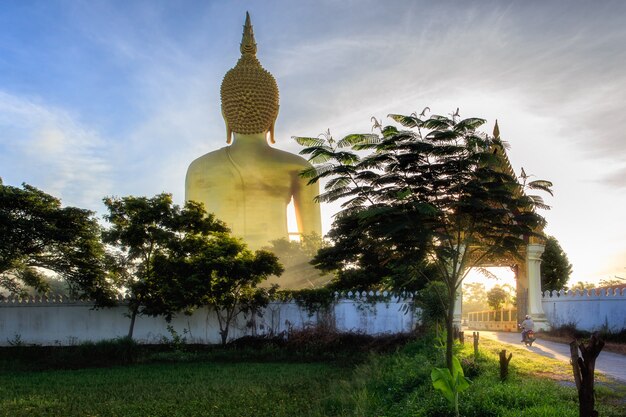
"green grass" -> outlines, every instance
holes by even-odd
[[[499,366],[497,353],[504,348],[495,341],[481,341],[481,354],[476,362],[473,358],[473,349],[468,345],[458,349],[466,374],[472,381],[471,387],[460,395],[460,414],[464,416],[486,417],[541,416],[578,417],[578,406],[576,390],[571,385],[572,378],[570,364],[539,356],[526,349],[505,347],[509,352],[513,352],[509,377],[504,383],[499,380]],[[434,351],[425,341],[407,345],[402,351],[393,355],[375,356],[368,361],[356,367],[351,379],[341,386],[334,398],[342,410],[351,410],[345,416],[381,416],[392,417],[425,416],[439,417],[454,416],[453,411],[442,395],[434,390],[430,382],[430,372],[433,366],[442,366],[442,353]],[[620,417],[626,415],[626,387],[622,384],[607,384],[606,379],[596,390],[596,407],[601,416]]]
[[[14,373],[0,376],[0,416],[8,416],[177,416],[324,416],[324,401],[332,394],[329,382],[349,377],[349,369],[322,363],[185,363],[180,364],[156,364],[138,365],[121,368],[66,370]]]
[[[432,347],[432,341],[426,338],[403,345],[394,353],[373,353],[363,358],[360,348],[352,347],[359,360],[345,361],[351,349],[328,349],[330,360],[316,350],[313,357],[275,347],[256,350],[228,349],[193,352],[151,352],[138,363],[124,367],[38,370],[18,366],[0,376],[0,416],[99,416],[355,416],[364,417],[453,416],[449,403],[431,387],[430,374],[433,366],[442,366],[442,354]],[[479,358],[474,360],[470,344],[457,349],[467,375],[473,382],[469,389],[460,395],[460,411],[463,416],[489,417],[540,416],[574,417],[578,415],[576,390],[572,386],[571,370],[569,364],[536,355],[527,349],[505,346],[513,354],[508,381],[500,382],[497,352],[503,348],[497,341],[481,340]],[[603,417],[626,416],[626,386],[602,379],[596,389],[596,408]],[[314,349],[321,349],[317,336]]]

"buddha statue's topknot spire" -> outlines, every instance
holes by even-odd
[[[240,48],[241,56],[234,68],[227,72],[222,82],[221,91],[222,110],[227,126],[227,142],[230,143],[233,133],[246,134],[270,132],[270,141],[274,144],[274,124],[278,114],[279,104],[279,94],[277,85],[273,76],[262,67],[255,54],[257,49],[249,14],[247,12],[242,40]]]
[[[242,39],[240,46],[240,50],[242,54],[249,54],[256,55],[257,47],[255,42],[253,28],[251,24],[250,17],[248,12],[246,12],[246,17]]]

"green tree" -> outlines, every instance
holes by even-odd
[[[258,314],[261,308],[267,305],[277,287],[260,288],[256,287],[271,275],[280,275],[283,269],[275,255],[265,250],[251,252],[241,240],[222,232],[209,235],[195,234],[187,234],[180,239],[170,241],[167,245],[168,249],[167,253],[161,251],[155,254],[153,262],[153,275],[150,279],[139,282],[141,293],[150,300],[143,308],[143,314],[154,315],[164,315],[168,320],[177,312],[182,311],[188,314],[200,306],[207,306],[217,314],[222,344],[226,344],[231,326],[239,314]]]
[[[423,323],[431,323],[438,327],[440,326],[441,321],[445,320],[447,310],[449,306],[449,300],[447,297],[447,289],[445,283],[441,281],[431,281],[426,284],[424,288],[417,292],[416,304],[421,310],[421,319]]]
[[[418,291],[426,284],[421,275],[435,276],[436,271],[430,268],[425,258],[426,254],[419,242],[420,235],[415,235],[409,230],[413,225],[404,223],[402,228],[391,229],[386,226],[395,221],[391,216],[373,227],[364,227],[362,217],[356,212],[344,212],[337,215],[332,227],[327,236],[331,244],[320,249],[310,262],[317,268],[327,273],[333,273],[334,277],[330,283],[330,288],[337,290],[377,290]],[[393,237],[388,236],[393,232]]]
[[[598,286],[596,287],[605,287],[616,286],[625,285],[626,283],[626,279],[615,276],[615,278],[611,279],[601,279]]]
[[[137,314],[162,315],[169,319],[173,313],[188,308],[186,296],[197,290],[189,287],[208,278],[194,276],[195,280],[190,279],[194,268],[189,268],[190,274],[183,274],[184,266],[203,254],[198,253],[206,247],[212,235],[227,232],[226,226],[211,215],[207,215],[202,205],[194,202],[187,202],[183,208],[173,204],[171,195],[163,193],[152,198],[131,196],[120,198],[105,198],[104,202],[109,212],[104,218],[112,225],[103,232],[103,241],[110,246],[113,260],[111,268],[129,296],[129,307],[131,319],[128,336],[132,337]],[[160,273],[156,273],[155,266],[157,264]]]
[[[301,174],[312,182],[328,179],[323,192],[316,199],[321,202],[342,201],[342,215],[356,215],[356,232],[367,233],[392,247],[398,252],[413,253],[422,251],[427,255],[415,258],[421,262],[424,258],[433,265],[446,287],[448,305],[445,317],[447,330],[446,364],[452,371],[453,322],[454,300],[464,278],[471,268],[497,258],[518,256],[525,237],[536,236],[546,221],[533,209],[546,207],[541,197],[526,195],[503,155],[504,145],[499,137],[490,137],[476,131],[485,121],[477,118],[459,119],[457,112],[450,117],[434,115],[430,117],[390,115],[392,119],[411,130],[400,130],[393,126],[380,127],[381,134],[353,134],[336,141],[330,136],[314,138],[296,137],[296,141],[306,147],[300,152],[310,156],[309,160],[315,167]],[[551,182],[535,181],[527,184],[528,188],[550,191]],[[373,151],[362,157],[360,151]]]
[[[463,290],[463,312],[471,312],[485,310],[488,305],[487,302],[487,292],[483,283],[477,282],[472,283],[465,283]]]
[[[280,284],[281,288],[286,289],[314,288],[324,286],[332,277],[327,274],[323,274],[311,264],[312,259],[321,248],[325,247],[325,243],[321,236],[315,233],[301,235],[300,241],[291,241],[285,238],[274,240],[265,249],[275,254],[284,268],[284,273],[279,277],[273,276],[268,279],[268,283],[273,283]]]
[[[582,291],[595,288],[599,285],[595,284],[597,283],[579,281],[578,282],[571,286],[569,289],[573,291],[579,290]]]
[[[32,186],[25,184],[21,188],[3,185],[0,179],[0,288],[11,294],[23,294],[26,288],[31,287],[44,294],[50,289],[49,280],[56,277],[63,280],[70,296],[78,298],[90,298],[96,300],[97,305],[109,305],[112,299],[112,283],[107,280],[104,265],[104,251],[100,238],[100,227],[90,211],[74,207],[62,207],[60,200]]]
[[[541,275],[542,291],[558,291],[565,288],[572,271],[572,266],[569,261],[567,256],[561,247],[556,238],[548,236],[545,243],[545,249],[541,258]]]
[[[503,288],[497,285],[490,289],[487,293],[487,302],[490,307],[494,310],[499,310],[508,302],[510,298],[510,294]]]
[[[277,288],[276,284],[266,289],[257,286],[272,275],[281,276],[283,268],[275,254],[265,250],[258,250],[253,253],[238,239],[231,238],[221,241],[213,247],[218,252],[212,255],[217,260],[211,268],[210,283],[209,290],[202,294],[201,301],[216,312],[220,329],[221,340],[223,345],[227,344],[230,327],[237,317],[241,313],[253,315],[259,314],[259,309],[267,305]]]

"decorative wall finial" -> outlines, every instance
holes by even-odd
[[[248,12],[246,12],[246,17],[242,39],[240,46],[240,50],[242,54],[249,54],[256,55],[257,47],[255,42],[253,28],[251,24],[250,16]]]

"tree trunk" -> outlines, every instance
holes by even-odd
[[[220,309],[215,305],[214,308],[218,321],[220,337],[221,337],[221,346],[225,346],[227,341],[228,335],[228,331],[229,325],[227,319],[222,318]]]
[[[506,355],[506,350],[503,350],[499,352],[500,374],[500,380],[504,382],[508,375],[508,369],[509,363],[512,357],[512,353],[509,354],[508,359]]]
[[[446,328],[447,332],[446,337],[446,365],[452,374],[453,369],[452,368],[453,344],[454,344],[454,326],[453,322],[454,318],[455,296],[455,292],[453,289],[450,294],[449,290],[449,296],[448,315],[446,318]]]
[[[227,327],[222,330],[220,330],[221,342],[222,346],[225,346],[227,342],[228,334],[228,327]]]
[[[588,344],[580,343],[573,341],[570,345],[570,352],[571,352],[574,377],[577,384],[579,401],[579,417],[594,417],[598,416],[598,412],[594,410],[595,405],[594,390],[594,383],[595,361],[604,346],[604,341],[599,338],[597,333],[594,333],[591,338]],[[582,354],[582,359],[578,354],[578,348]]]
[[[132,339],[133,335],[135,322],[137,314],[138,308],[139,307],[135,307],[132,309],[131,316],[131,320],[129,328],[128,337],[128,338]]]

